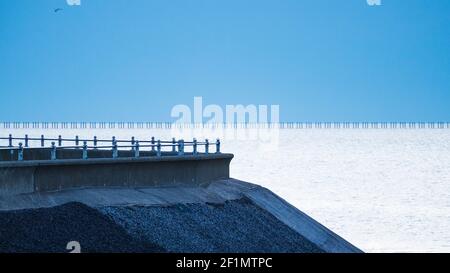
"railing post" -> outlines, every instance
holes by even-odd
[[[23,159],[23,147],[21,141],[19,144],[18,157],[18,161],[22,161]]]
[[[195,137],[193,140],[193,155],[197,155],[197,140]]]
[[[52,142],[51,145],[51,160],[56,160],[56,149],[55,142]]]
[[[158,157],[162,157],[162,150],[164,147],[164,143],[171,143],[173,153],[177,152],[178,156],[185,155],[185,147],[186,143],[183,139],[177,140],[173,137],[171,142],[164,142],[159,139],[155,141],[155,137],[152,137],[152,149]],[[18,143],[18,148],[16,148],[12,145],[14,140],[11,133],[9,136],[11,159],[12,160],[16,159],[20,161],[23,160],[23,154],[24,148],[28,148],[30,139],[26,133],[24,140],[25,140],[25,146],[22,142]],[[193,138],[192,145],[193,146],[192,153],[194,155],[198,155],[202,150],[201,146],[199,151],[199,146],[204,145],[204,150],[205,154],[210,154],[210,146],[212,143],[207,139],[203,142],[198,142],[197,138]],[[63,147],[62,141],[64,140],[60,134],[57,139],[47,139],[51,144],[51,160],[56,160],[58,147]],[[88,150],[90,146],[88,146],[89,140],[81,140],[84,143],[80,146],[80,139],[77,135],[75,138],[76,147],[82,148],[82,159],[88,159]],[[132,137],[132,151],[134,151],[134,157],[139,158],[140,156],[140,145],[139,141]],[[118,145],[115,137],[113,135],[112,140],[112,157],[115,158],[119,157]],[[221,144],[220,139],[216,139],[215,144],[216,147],[215,152],[217,154],[221,153]],[[98,140],[97,136],[93,136],[93,149],[98,149]],[[45,138],[42,134],[40,138],[42,148],[45,147]],[[19,150],[17,156],[15,154],[15,150]],[[189,147],[192,142],[188,142]]]
[[[181,138],[178,142],[178,155],[184,155],[184,140],[182,139]]]
[[[133,136],[132,135],[131,142],[132,150],[134,150],[135,141],[135,137]]]
[[[83,159],[88,159],[87,148],[87,141],[83,141],[83,156],[82,154]]]
[[[115,137],[113,137],[113,143],[112,152],[112,156],[113,158],[117,158],[118,156],[118,150],[117,143],[115,139]]]
[[[216,153],[220,153],[220,141],[218,138],[216,141]]]
[[[140,142],[136,141],[133,147],[134,147],[134,149],[135,155],[134,153],[135,158],[138,158],[140,156],[139,147],[139,143]]]
[[[12,147],[13,146],[12,143],[12,134],[9,134],[9,142],[8,147]]]
[[[161,142],[159,139],[157,142],[157,156],[160,157],[161,155]]]

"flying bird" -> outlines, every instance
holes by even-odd
[[[58,8],[54,9],[54,12],[56,13],[63,10],[62,8]]]

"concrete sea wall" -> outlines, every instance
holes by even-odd
[[[219,179],[229,178],[229,164],[234,155],[230,154],[201,154],[195,155],[148,157],[142,156],[138,158],[128,157],[108,158],[72,159],[48,160],[13,161],[0,162],[0,195],[10,195],[61,190],[73,188],[94,187],[132,187],[155,186],[164,186],[181,184],[188,185],[201,185]]]

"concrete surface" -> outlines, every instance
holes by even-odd
[[[95,158],[89,159],[35,160],[30,161],[0,162],[0,196],[13,195],[37,192],[42,192],[87,187],[131,187],[173,185],[182,184],[200,185],[212,181],[229,177],[229,164],[234,155],[230,154],[200,154],[196,155],[126,158]]]

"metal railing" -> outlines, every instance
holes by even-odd
[[[47,138],[43,135],[37,138],[26,135],[23,137],[14,137],[10,133],[8,137],[0,137],[0,141],[7,141],[8,146],[0,146],[0,151],[5,150],[9,150],[12,156],[17,152],[17,158],[13,160],[24,161],[24,150],[41,149],[50,150],[49,159],[54,160],[58,160],[57,153],[58,150],[82,150],[82,159],[88,159],[90,151],[107,150],[111,150],[111,158],[119,158],[119,151],[126,149],[132,152],[134,158],[143,157],[141,152],[153,152],[151,154],[147,153],[147,156],[152,156],[160,157],[164,155],[175,155],[182,156],[188,154],[192,155],[209,154],[211,145],[215,145],[215,154],[220,153],[220,139],[216,139],[215,143],[210,143],[208,139],[199,142],[195,137],[192,141],[186,141],[182,139],[177,140],[173,137],[171,141],[157,140],[153,137],[148,140],[139,140],[133,137],[129,140],[118,139],[114,136],[110,139],[99,139],[95,136],[91,139],[83,139],[78,136],[74,138],[64,138],[60,135],[56,138]],[[30,142],[35,141],[41,142],[38,147],[31,147]],[[192,147],[192,151],[188,152],[184,151],[186,147]],[[68,142],[74,145],[62,145]],[[203,152],[200,151],[199,147],[203,147]],[[49,142],[51,146],[46,146]]]

